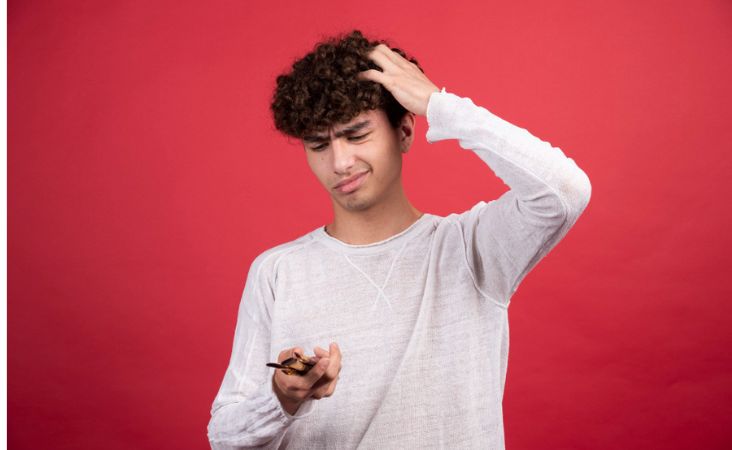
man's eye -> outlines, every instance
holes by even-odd
[[[357,136],[355,136],[348,137],[349,142],[350,141],[357,141],[362,139],[366,137],[369,133],[365,134]],[[323,149],[328,146],[326,145],[328,144],[322,144],[320,145],[315,147],[311,147],[312,152],[313,151],[318,151]]]

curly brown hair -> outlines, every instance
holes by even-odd
[[[381,42],[413,63],[424,72],[415,58],[409,58],[402,49],[391,47],[385,40],[368,40],[359,29],[328,38],[316,44],[314,50],[294,62],[290,73],[277,75],[276,86],[270,107],[276,129],[286,135],[300,139],[314,132],[321,132],[336,124],[348,122],[363,111],[381,108],[386,114],[392,127],[396,128],[407,111],[382,84],[369,80],[360,80],[356,76],[359,72],[369,69],[383,70],[366,55]]]

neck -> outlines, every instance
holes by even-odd
[[[325,231],[331,236],[336,238],[345,243],[355,245],[363,245],[381,241],[401,232],[410,226],[424,214],[412,206],[400,188],[400,195],[396,195],[392,201],[379,203],[365,210],[353,211],[344,209],[334,202],[334,221],[326,226]]]

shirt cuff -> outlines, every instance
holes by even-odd
[[[428,123],[428,129],[426,133],[426,140],[431,143],[444,139],[440,137],[439,129],[449,123],[451,118],[449,111],[445,111],[448,106],[448,101],[447,96],[452,94],[447,92],[445,86],[439,91],[435,91],[430,95],[425,115]]]
[[[305,400],[299,407],[294,415],[289,414],[284,408],[278,398],[271,383],[270,384],[270,402],[272,402],[280,412],[282,416],[281,419],[284,423],[289,423],[309,416],[314,412],[316,405],[315,399],[310,398]]]
[[[477,130],[487,132],[487,136],[482,136],[486,143],[495,144],[497,139],[515,132],[516,127],[496,116],[485,108],[475,105],[470,98],[456,95],[446,91],[444,87],[441,92],[433,92],[430,97],[426,112],[428,127],[426,134],[426,140],[431,143],[447,139],[462,139],[468,137],[477,137]]]

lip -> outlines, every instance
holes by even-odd
[[[335,189],[342,193],[348,193],[353,191],[357,189],[364,181],[369,172],[367,171],[360,174],[350,178],[336,185]]]

